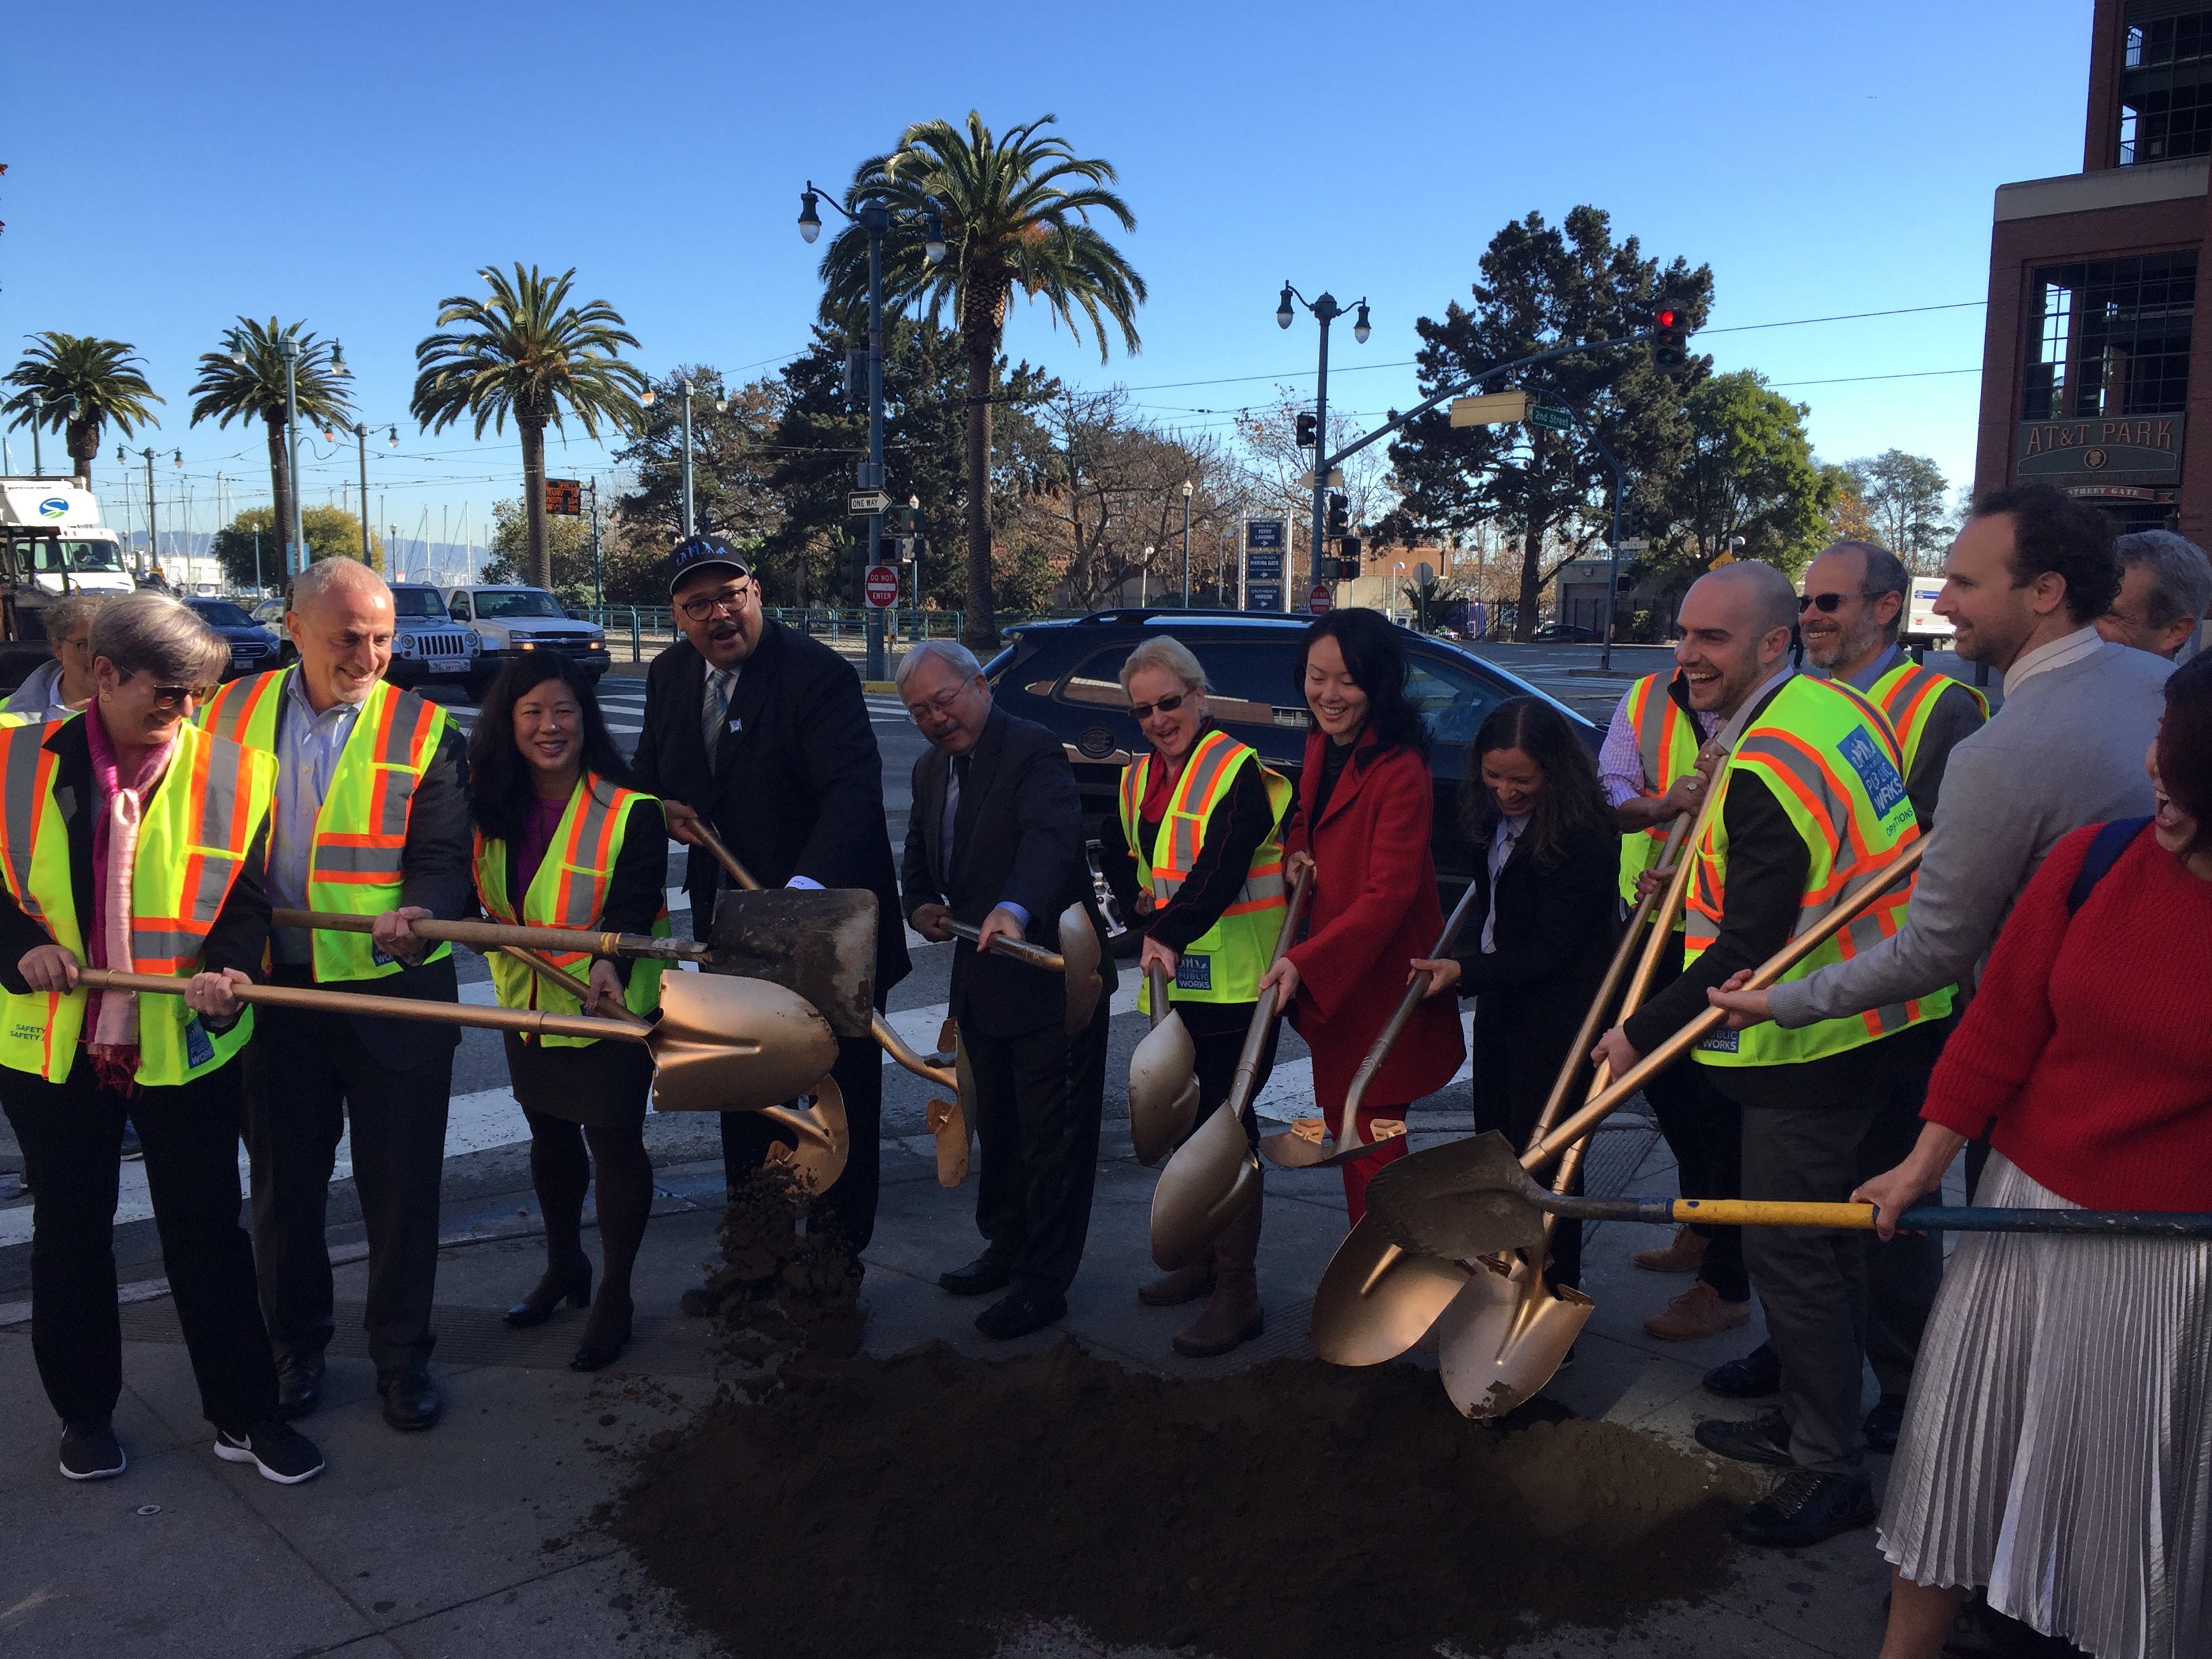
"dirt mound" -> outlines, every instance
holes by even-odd
[[[719,1316],[726,1352],[740,1363],[755,1365],[799,1348],[807,1364],[846,1358],[856,1350],[866,1318],[858,1302],[862,1276],[840,1240],[824,1232],[799,1231],[811,1206],[805,1192],[787,1172],[770,1168],[755,1173],[732,1192],[718,1231],[723,1260],[708,1273],[707,1286],[722,1298]]]
[[[1709,1466],[1622,1427],[1571,1419],[1479,1427],[1456,1417],[1431,1376],[1405,1364],[1355,1372],[1308,1361],[1277,1361],[1219,1380],[1187,1382],[1126,1371],[1069,1344],[1001,1364],[969,1360],[939,1344],[891,1359],[809,1369],[756,1403],[725,1398],[672,1443],[645,1455],[639,1480],[605,1522],[738,1656],[988,1656],[1000,1620],[1072,1618],[1110,1642],[1184,1647],[1233,1658],[1430,1654],[1443,1640],[1480,1653],[1555,1621],[1615,1628],[1662,1600],[1699,1601],[1727,1579],[1725,1519],[1742,1493],[1722,1488]]]

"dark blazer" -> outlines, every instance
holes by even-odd
[[[946,903],[957,921],[976,926],[1001,902],[1018,903],[1030,914],[1028,938],[1048,949],[1059,950],[1058,918],[1070,902],[1095,903],[1085,855],[1079,799],[1065,748],[1048,728],[994,708],[971,757],[956,813],[952,867],[948,879],[942,876],[942,822],[953,757],[933,745],[916,762],[902,869],[903,915],[909,918],[921,904]],[[980,1036],[1009,1036],[1063,1019],[1066,1004],[1063,983],[1036,969],[975,950],[964,940],[956,945],[949,997],[950,1013]],[[1100,967],[1109,994],[1115,978],[1109,957]]]
[[[1608,823],[1591,825],[1570,839],[1552,866],[1540,864],[1523,842],[1516,846],[1498,875],[1492,953],[1480,951],[1481,929],[1491,902],[1486,848],[1475,862],[1475,899],[1452,952],[1462,966],[1459,995],[1495,997],[1502,1006],[1518,1008],[1565,1007],[1570,1028],[1577,1023],[1603,978],[1619,939],[1618,876],[1620,835]]]
[[[879,997],[910,971],[883,803],[882,764],[859,678],[851,665],[825,645],[766,618],[761,640],[739,673],[719,744],[719,769],[710,772],[700,718],[706,672],[704,659],[688,641],[680,640],[654,660],[647,674],[646,709],[633,768],[640,789],[702,811],[757,881],[775,888],[800,875],[829,888],[867,889],[879,900],[876,985]],[[695,931],[704,938],[723,873],[709,853],[694,848],[690,854],[684,886],[694,905]]]

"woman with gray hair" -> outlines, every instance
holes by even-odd
[[[111,595],[96,592],[70,592],[47,603],[40,612],[52,658],[33,671],[0,708],[0,720],[46,722],[65,719],[83,708],[96,691],[89,638],[93,620]]]
[[[0,1104],[17,1135],[33,1186],[33,1353],[48,1398],[63,1421],[60,1472],[76,1481],[118,1476],[126,1460],[111,1425],[122,1381],[112,1237],[118,1151],[126,1113],[138,1128],[166,1270],[219,1458],[252,1464],[269,1480],[293,1485],[321,1471],[320,1453],[278,1417],[276,1368],[260,1314],[250,1240],[239,1224],[240,1052],[252,1030],[252,1012],[235,995],[261,963],[271,916],[264,886],[274,760],[196,728],[191,716],[228,659],[226,643],[176,600],[145,592],[110,600],[94,620],[89,643],[96,690],[82,719],[0,729]],[[79,981],[83,966],[169,978],[174,994],[88,989]]]

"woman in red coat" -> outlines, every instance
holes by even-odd
[[[1403,995],[1410,962],[1431,956],[1443,925],[1431,842],[1433,802],[1425,729],[1404,689],[1407,662],[1395,628],[1373,611],[1347,609],[1329,612],[1308,629],[1302,654],[1302,686],[1312,719],[1297,801],[1284,833],[1289,873],[1313,867],[1306,936],[1261,981],[1277,986],[1296,1029],[1311,1048],[1315,1095],[1334,1135],[1355,1072]],[[1406,1106],[1449,1083],[1466,1054],[1461,1024],[1449,999],[1422,1002],[1366,1092],[1360,1115],[1363,1135],[1375,1118],[1404,1118]],[[1364,1190],[1377,1170],[1408,1149],[1401,1137],[1374,1154],[1342,1164],[1350,1223],[1364,1217]]]

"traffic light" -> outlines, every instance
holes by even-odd
[[[1355,577],[1359,574],[1363,549],[1362,538],[1355,535],[1346,535],[1341,538],[1338,562],[1339,574],[1341,578]]]
[[[1342,538],[1348,531],[1348,499],[1343,493],[1331,492],[1327,495],[1326,536],[1332,538]]]
[[[1679,309],[1670,305],[1659,307],[1654,314],[1654,364],[1662,368],[1680,367],[1686,362],[1686,330]]]
[[[1316,443],[1317,425],[1316,416],[1310,413],[1300,413],[1296,416],[1296,442],[1298,447],[1314,447]]]

